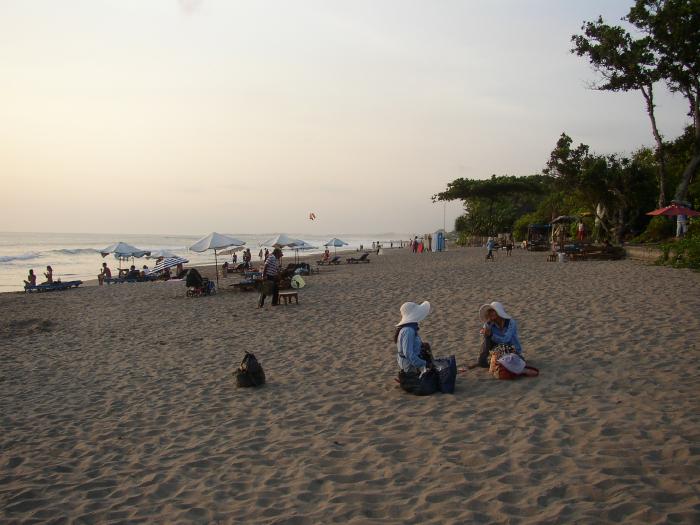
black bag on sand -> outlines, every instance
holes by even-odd
[[[253,387],[262,386],[266,381],[264,370],[256,358],[252,353],[246,351],[243,359],[239,367],[235,373],[237,387]]]
[[[400,369],[398,377],[401,388],[407,392],[419,396],[430,395],[438,391],[438,373],[432,368],[425,371],[422,375],[418,373],[407,373]]]
[[[438,388],[443,393],[453,394],[455,388],[457,369],[456,359],[454,355],[447,357],[439,357],[433,359],[433,367],[437,370],[438,380]]]

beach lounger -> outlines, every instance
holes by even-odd
[[[81,285],[83,281],[77,280],[78,281],[55,282],[56,283],[36,285],[35,286],[25,285],[25,292],[28,293],[39,292],[56,291],[60,291],[68,289],[73,287],[77,287]]]
[[[357,258],[347,258],[346,261],[349,264],[365,263],[369,263],[371,261],[368,259],[369,253],[367,252],[363,253],[361,257]]]
[[[340,256],[337,255],[327,261],[321,260],[320,260],[316,262],[318,266],[327,265],[340,264],[341,260]]]
[[[245,279],[239,282],[231,284],[230,286],[241,291],[252,291],[257,289],[260,280],[250,279]]]

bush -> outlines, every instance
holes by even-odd
[[[669,265],[678,268],[688,268],[700,270],[700,235],[688,236],[684,239],[676,240],[666,243],[661,246],[663,253],[659,261],[660,264]]]
[[[633,242],[638,242],[642,243],[651,242],[658,242],[669,238],[675,236],[675,221],[665,216],[656,216],[652,218],[644,232],[634,239]]]

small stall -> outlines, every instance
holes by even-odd
[[[526,249],[530,251],[545,251],[549,250],[550,244],[550,234],[552,227],[548,224],[530,224],[528,227],[528,233]]]

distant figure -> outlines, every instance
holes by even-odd
[[[237,261],[237,254],[234,252],[232,256],[232,262],[234,266],[236,265]]]
[[[259,252],[259,260],[262,261],[263,261],[263,249],[261,248]]]
[[[511,256],[512,254],[513,246],[513,242],[512,238],[509,237],[506,241],[506,254],[507,256]]]
[[[680,238],[684,237],[687,231],[687,220],[686,215],[677,215],[677,224],[676,237]]]
[[[433,235],[429,234],[427,239],[428,241],[428,251],[431,252],[432,250],[432,236]]]
[[[379,255],[380,253],[381,245],[378,241],[376,244],[376,255]]]
[[[52,284],[53,282],[53,276],[52,278],[53,272],[52,268],[49,264],[46,268],[47,271],[44,273],[46,280],[43,284]]]
[[[268,259],[269,255],[269,251],[266,247],[265,249],[264,254],[264,261],[266,261]]]
[[[225,279],[227,277],[229,265],[228,261],[225,261],[222,266],[222,275]]]
[[[585,238],[585,226],[582,220],[579,220],[577,228],[577,240],[582,242]]]
[[[393,241],[390,241],[390,249],[393,249]]]
[[[412,249],[413,253],[417,253],[418,249],[418,238],[419,237],[415,236],[412,242]]]
[[[24,280],[25,286],[36,286],[36,276],[34,273],[33,269],[29,269],[27,280]]]
[[[111,271],[108,266],[106,262],[104,262],[103,261],[101,270],[97,277],[98,277],[98,282],[101,287],[104,283],[104,279],[111,279]]]
[[[421,240],[418,244],[418,250],[417,248],[418,253],[423,253],[424,249],[424,242]]]
[[[495,260],[494,257],[493,250],[495,246],[495,242],[493,238],[494,237],[488,237],[488,239],[486,245],[487,251],[486,260]]]
[[[140,278],[140,273],[135,267],[135,265],[131,265],[129,271],[126,276],[127,281],[128,280],[139,280]]]
[[[322,260],[325,262],[329,261],[330,259],[330,253],[328,248],[326,248],[324,252]]]
[[[140,277],[143,279],[144,279],[150,274],[150,270],[149,270],[147,265],[143,265],[140,273]]]
[[[372,249],[374,252],[375,248],[375,243],[373,240],[372,245]]]
[[[183,263],[179,263],[176,267],[176,274],[180,280],[181,277],[182,279],[181,273],[182,275],[185,270],[184,269]],[[170,275],[170,272],[168,268],[168,275]]]
[[[258,305],[258,308],[263,308],[266,296],[272,294],[272,306],[278,305],[279,299],[279,284],[281,271],[280,262],[283,254],[281,249],[275,248],[272,253],[268,258],[263,267],[261,289]],[[269,285],[270,289],[266,289]]]

